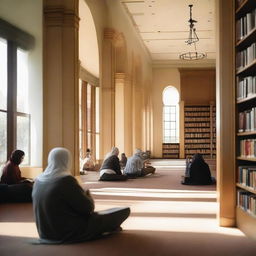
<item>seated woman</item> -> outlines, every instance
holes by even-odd
[[[195,154],[192,159],[191,161],[187,158],[186,165],[186,170],[184,179],[181,183],[184,185],[206,185],[215,184],[216,182],[214,177],[211,177],[211,174],[210,169],[208,165],[204,160],[201,154]]]
[[[31,202],[32,200],[31,195],[32,191],[33,181],[29,179],[25,178],[21,176],[21,172],[19,166],[23,160],[25,155],[25,153],[21,150],[16,150],[14,151],[13,151],[8,161],[4,166],[1,178],[1,197],[2,197],[1,201],[4,202]]]
[[[82,167],[82,171],[79,173],[84,174],[85,172],[86,171],[95,171],[95,164],[92,157],[90,149],[87,149],[86,151],[86,155],[84,161],[83,159]]]
[[[130,208],[126,207],[109,209],[109,210],[98,212],[94,212],[94,201],[90,194],[89,190],[84,191],[75,178],[70,174],[71,164],[71,154],[66,148],[53,148],[49,154],[48,159],[48,165],[44,172],[36,179],[33,189],[32,198],[33,196],[33,208],[36,221],[36,224],[40,239],[40,243],[58,244],[63,243],[75,243],[98,238],[104,234],[119,231],[121,223],[130,215]]]
[[[124,175],[122,175],[120,164],[118,156],[119,152],[119,150],[117,147],[113,147],[111,151],[107,154],[104,160],[100,170],[100,181],[120,181],[127,180],[127,177]]]
[[[141,177],[146,176],[146,175],[155,173],[155,168],[151,166],[147,166],[147,155],[139,149],[136,149],[136,150],[133,156],[128,158],[128,160],[126,166],[124,170],[124,174],[131,178]]]

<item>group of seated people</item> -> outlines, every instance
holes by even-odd
[[[113,147],[111,151],[106,155],[102,165],[100,169],[100,181],[123,181],[129,178],[134,178],[146,176],[146,175],[155,173],[155,168],[151,166],[148,166],[148,157],[146,153],[139,149],[136,149],[135,154],[127,159],[124,153],[123,153],[120,161],[118,157],[119,153],[119,149],[117,147]],[[123,174],[121,170],[121,169],[123,169]]]
[[[33,209],[37,228],[40,238],[38,242],[44,244],[56,244],[80,242],[95,239],[110,234],[118,232],[122,230],[120,226],[128,217],[130,213],[130,207],[119,207],[96,212],[94,202],[89,190],[83,189],[72,175],[70,171],[72,167],[71,153],[65,148],[53,148],[48,155],[48,167],[32,182],[21,176],[19,165],[22,161],[24,157],[24,152],[20,150],[15,150],[4,167],[0,185],[6,185],[12,191],[12,186],[20,186],[20,190],[16,188],[16,193],[24,194],[28,197],[23,201],[31,201],[31,194],[32,192]],[[147,154],[138,149],[132,157],[125,159],[125,155],[122,156],[121,165],[118,156],[119,152],[118,148],[114,147],[106,156],[100,170],[100,180],[124,180],[128,178],[140,177],[155,172],[154,167],[144,165],[148,158]],[[191,161],[187,161],[187,167],[184,180],[181,184],[195,185],[212,184],[216,181],[211,177],[209,167],[205,162],[200,154],[196,154]],[[121,171],[121,166],[123,169],[123,174]]]

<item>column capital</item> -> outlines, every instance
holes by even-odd
[[[78,16],[75,12],[76,11],[66,9],[62,6],[47,6],[45,7],[44,8],[44,17],[45,25],[48,27],[73,27],[78,28],[79,26],[79,20],[80,20]]]

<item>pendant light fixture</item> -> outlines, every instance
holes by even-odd
[[[188,45],[192,47],[193,47],[194,44],[194,51],[190,51],[185,53],[183,53],[178,57],[183,60],[197,60],[201,59],[206,58],[206,54],[204,53],[197,52],[196,45],[197,42],[199,42],[199,37],[198,37],[196,32],[195,23],[197,23],[197,21],[192,18],[192,9],[193,5],[189,5],[190,11],[190,19],[188,20],[189,24],[189,34],[188,39],[184,42]]]

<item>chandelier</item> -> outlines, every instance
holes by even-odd
[[[197,60],[201,59],[206,58],[206,54],[197,52],[196,45],[196,44],[199,40],[199,39],[196,32],[195,23],[197,23],[197,21],[192,19],[192,9],[193,5],[189,5],[190,11],[190,19],[188,20],[189,24],[189,34],[188,38],[185,42],[186,44],[190,46],[194,45],[194,51],[190,51],[185,53],[182,53],[179,57],[180,59],[187,60]]]

